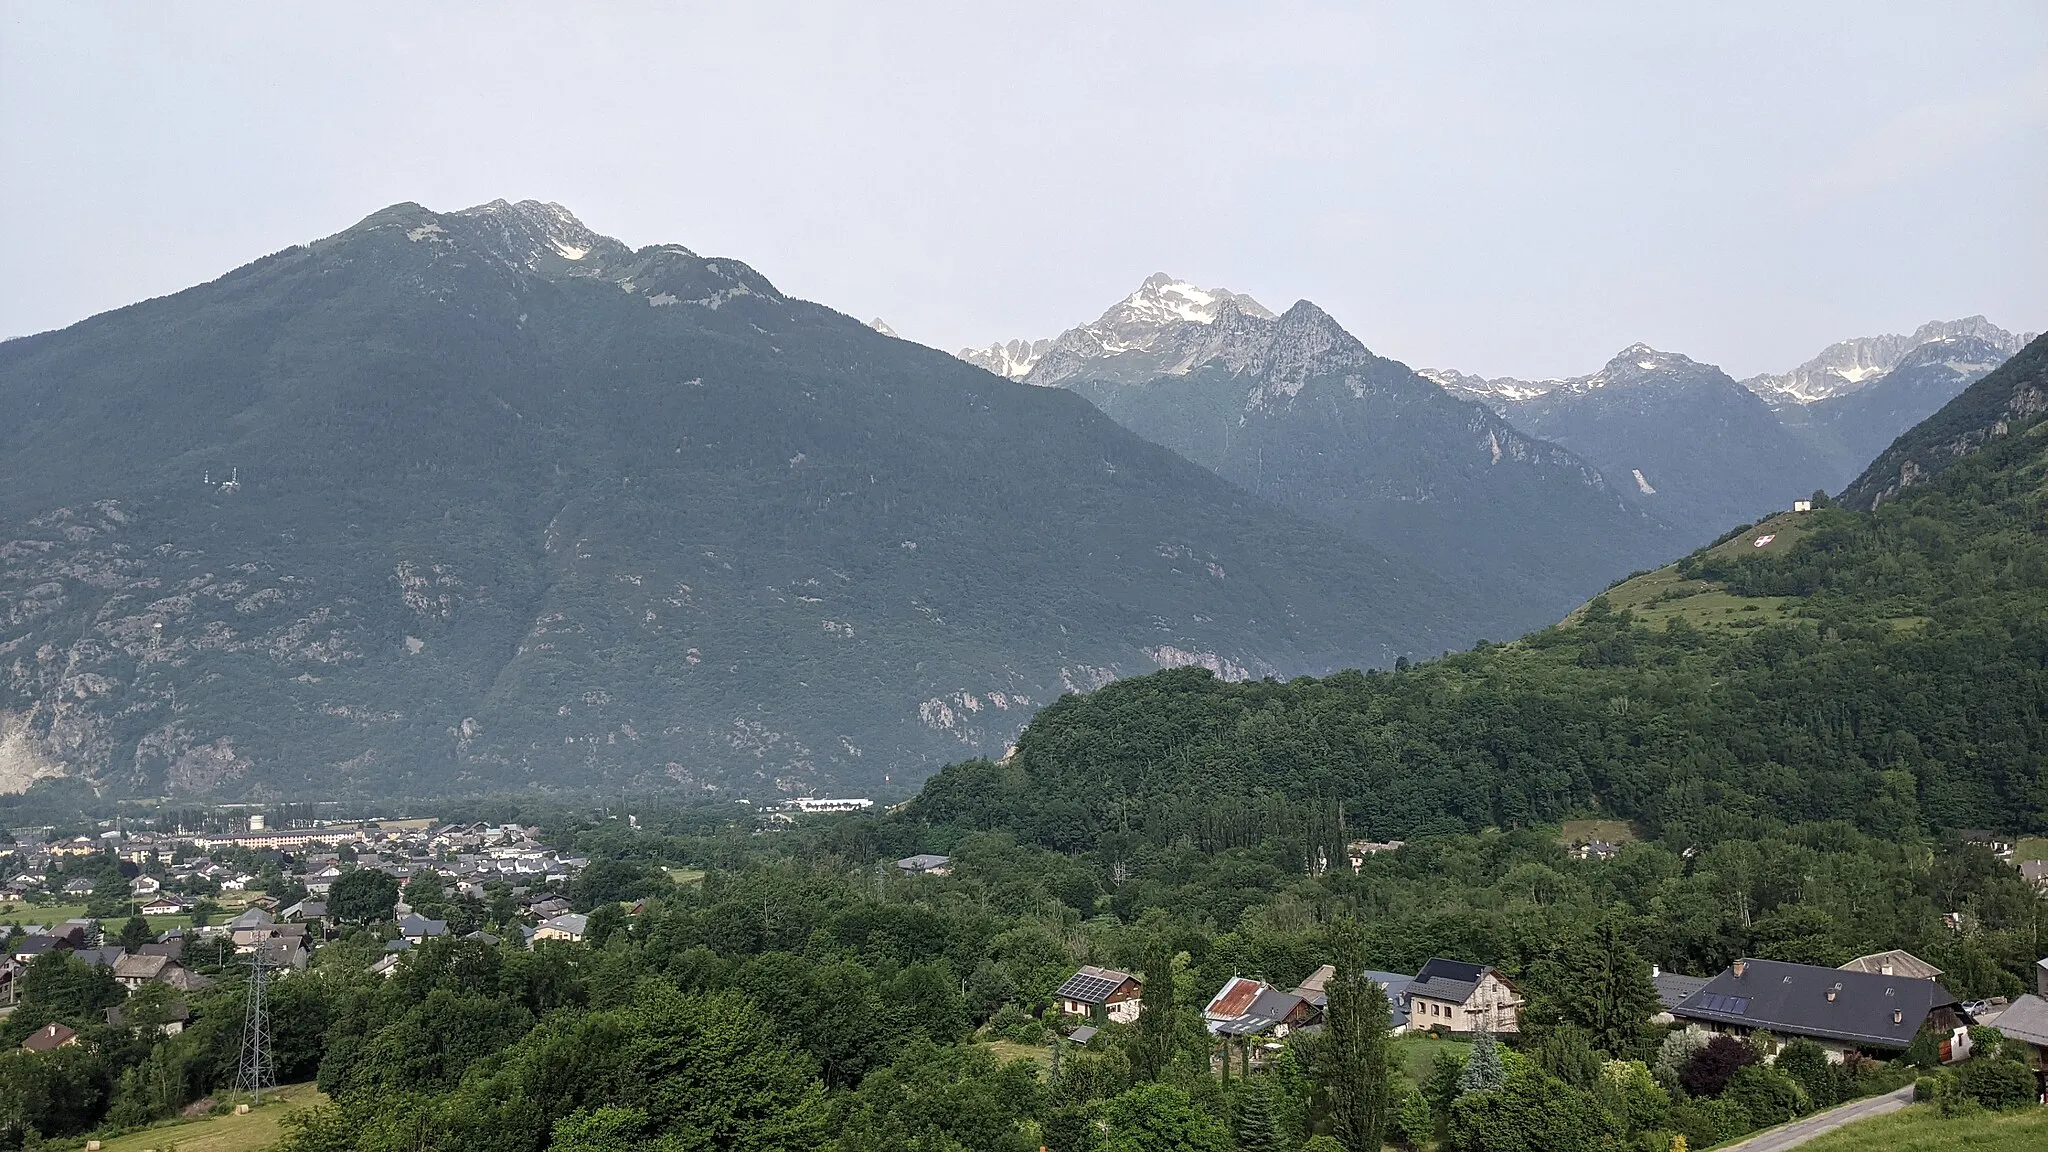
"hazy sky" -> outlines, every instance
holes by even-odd
[[[387,203],[411,199],[445,211],[500,197],[554,200],[628,244],[671,241],[749,262],[782,287],[942,347],[1051,334],[1095,315],[1155,270],[1251,293],[1273,308],[1313,298],[1377,351],[1414,363],[1520,376],[1585,373],[1636,339],[1748,373],[1792,366],[1832,340],[1980,312],[2011,329],[2048,327],[2048,3],[1495,4],[1014,4],[659,5],[33,4],[0,7],[0,335],[26,334],[207,279],[267,252],[339,230]]]

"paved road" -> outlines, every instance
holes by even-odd
[[[1908,1086],[1890,1094],[1858,1100],[1816,1113],[1797,1121],[1765,1132],[1740,1143],[1725,1146],[1718,1152],[1784,1152],[1845,1124],[1893,1112],[1912,1102],[1913,1088]]]

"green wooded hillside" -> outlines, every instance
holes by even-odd
[[[929,824],[1012,828],[1050,846],[1071,848],[1113,837],[1227,842],[1269,834],[1260,822],[1286,822],[1305,846],[1344,835],[1386,837],[1554,821],[1576,813],[1614,813],[1667,837],[1713,839],[1717,823],[1766,816],[1790,821],[1845,819],[1880,835],[1933,826],[2036,830],[2048,825],[2048,796],[2041,779],[2048,683],[2048,428],[2037,416],[1870,513],[1827,507],[1780,521],[1765,548],[1749,526],[1669,569],[1621,585],[1554,628],[1414,667],[1282,682],[1225,683],[1200,671],[1170,671],[1059,700],[1032,722],[1009,761],[957,764],[929,783],[910,815]],[[1951,404],[1972,411],[2040,358],[2039,343]]]

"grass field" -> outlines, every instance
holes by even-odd
[[[1429,1076],[1433,1058],[1437,1052],[1449,1052],[1462,1062],[1473,1046],[1466,1042],[1436,1039],[1420,1033],[1400,1036],[1393,1041],[1392,1047],[1399,1069],[1411,1085],[1420,1086]]]
[[[1050,1069],[1051,1057],[1050,1045],[1027,1045],[1005,1040],[989,1040],[983,1042],[994,1054],[999,1062],[1007,1062],[1018,1059],[1030,1060],[1042,1069]]]
[[[281,1086],[274,1101],[270,1099],[246,1115],[223,1115],[188,1121],[169,1122],[103,1142],[102,1152],[257,1152],[276,1143],[282,1134],[281,1119],[294,1109],[311,1106],[326,1099],[312,1083]]]
[[[45,925],[86,916],[85,905],[79,904],[36,905],[17,902],[0,904],[0,925],[15,923]],[[190,916],[153,916],[145,918],[154,932],[160,933],[171,928],[190,926]],[[103,921],[112,933],[126,916]]]
[[[2048,1152],[2048,1108],[2034,1107],[2006,1113],[1984,1112],[1962,1117],[1942,1118],[1930,1105],[1915,1105],[1891,1114],[1847,1125],[1800,1146],[1800,1152],[2019,1152]]]
[[[1581,844],[1599,840],[1618,845],[1635,841],[1637,837],[1628,821],[1607,819],[1566,820],[1561,826],[1560,841],[1567,845]]]
[[[702,869],[693,868],[665,867],[664,870],[672,882],[680,886],[700,883],[706,874]]]
[[[2025,837],[2016,842],[2014,860],[2017,862],[2031,860],[2048,860],[2048,838],[2034,837]]]
[[[1795,598],[1735,596],[1713,581],[1681,579],[1674,564],[1630,579],[1604,593],[1614,610],[1630,610],[1649,627],[1660,628],[1679,616],[1700,627],[1749,628],[1784,620]],[[1716,554],[1739,555],[1757,552],[1755,540],[1766,535],[1774,537],[1763,549],[1772,553],[1786,550],[1805,533],[1810,522],[1804,514],[1781,513],[1710,550]],[[1574,622],[1583,614],[1580,608],[1565,619],[1566,625]]]

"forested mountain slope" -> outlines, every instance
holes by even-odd
[[[2042,413],[2048,412],[2048,339],[2037,337],[2024,349],[1898,439],[1876,459],[1841,495],[1845,505],[1869,509],[1922,482],[1989,442],[2017,431],[2030,430]]]
[[[497,203],[455,214],[398,204],[331,238],[274,254],[207,284],[0,348],[0,791],[63,775],[118,793],[374,794],[651,783],[689,788],[871,787],[977,751],[1000,752],[1036,704],[1117,675],[1194,662],[1234,675],[1324,671],[1461,645],[1502,625],[1495,607],[1252,497],[1116,425],[1073,395],[1011,383],[781,292],[746,265],[666,244],[633,251],[550,205]]]
[[[1622,815],[1679,840],[1747,819],[1848,820],[1881,835],[1932,827],[2048,828],[2048,537],[2048,423],[2018,415],[2013,398],[2040,389],[2040,341],[1901,443],[1956,444],[1967,412],[2006,420],[2003,433],[1930,480],[1902,489],[1871,513],[1830,506],[1740,531],[1672,567],[1619,585],[1556,628],[1392,673],[1346,673],[1318,680],[1227,684],[1195,671],[1164,672],[1058,701],[1031,723],[1008,762],[955,765],[927,784],[910,817],[935,824],[1007,828],[1059,848],[1131,840],[1249,842],[1284,832],[1318,844],[1342,834],[1380,837],[1549,821],[1586,810]]]

